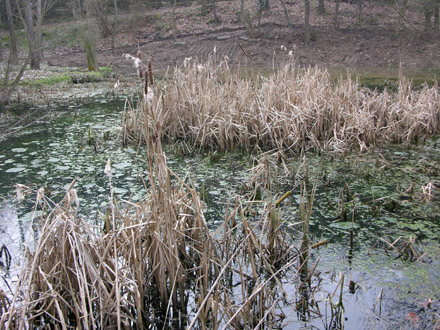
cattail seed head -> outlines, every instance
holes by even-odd
[[[27,188],[27,187],[21,184],[16,184],[16,196],[18,201],[23,201],[25,198],[25,196],[23,192],[24,189]]]
[[[111,168],[111,163],[110,159],[108,159],[104,170],[104,172],[111,180],[112,175]]]
[[[154,82],[153,79],[152,64],[150,59],[148,62],[148,73],[149,73],[148,75],[150,83],[150,85],[153,85]]]
[[[149,72],[145,71],[145,86],[144,95],[145,99],[147,99],[148,91],[148,73]]]

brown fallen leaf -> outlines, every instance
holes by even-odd
[[[419,320],[419,318],[417,314],[413,312],[410,312],[405,315],[405,319],[411,321],[412,325],[415,325]]]

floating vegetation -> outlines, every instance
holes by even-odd
[[[414,261],[418,261],[423,260],[427,253],[419,252],[415,245],[416,237],[410,237],[406,239],[402,237],[398,237],[397,239],[392,242],[390,242],[383,238],[380,239],[380,242],[385,243],[386,247],[384,251],[388,253],[390,251],[396,252],[398,254],[397,258],[401,258],[403,260]],[[379,244],[379,240],[378,242],[373,246],[377,246]]]

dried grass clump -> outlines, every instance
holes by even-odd
[[[298,274],[304,274],[309,247],[308,241],[297,248],[288,237],[279,210],[284,197],[275,202],[266,201],[252,220],[246,214],[245,203],[238,197],[229,201],[223,224],[216,232],[211,233],[204,219],[202,203],[196,191],[168,169],[161,144],[165,113],[161,97],[156,97],[151,107],[146,99],[142,103],[144,130],[142,134],[147,145],[148,180],[146,184],[150,195],[141,203],[120,203],[113,193],[110,161],[104,169],[109,179],[110,196],[102,227],[91,226],[77,214],[76,193],[71,185],[63,201],[41,218],[39,239],[34,251],[28,251],[19,282],[11,300],[3,300],[0,327],[7,329],[43,328],[112,329],[162,329],[175,328],[180,329],[279,328],[284,320],[283,308],[291,309],[284,286],[296,286],[301,279]],[[38,200],[44,210],[50,210],[48,200],[39,191]]]
[[[387,143],[412,143],[425,136],[437,133],[439,129],[439,115],[440,101],[437,84],[431,88],[425,86],[421,91],[414,91],[406,80],[402,79],[397,93],[372,91],[363,87],[350,77],[334,82],[325,69],[313,68],[300,69],[292,63],[288,63],[267,77],[260,76],[250,77],[243,73],[239,67],[234,73],[225,61],[217,62],[210,60],[203,65],[194,63],[188,67],[176,68],[173,74],[166,78],[163,88],[164,118],[164,136],[172,141],[185,140],[194,147],[225,150],[244,149],[250,151],[275,149],[293,152],[308,149],[343,152],[353,149],[363,149]],[[141,116],[130,113],[125,124],[126,136],[136,139],[142,129]],[[143,111],[139,108],[132,111]]]

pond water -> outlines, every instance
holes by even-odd
[[[327,240],[328,244],[313,250],[312,258],[319,261],[314,281],[321,287],[315,295],[324,301],[328,294],[333,294],[341,275],[346,276],[343,294],[345,325],[346,329],[411,327],[432,328],[439,317],[440,282],[440,193],[440,150],[437,139],[432,139],[417,147],[378,149],[373,152],[343,156],[306,154],[309,181],[316,183],[316,195],[310,227],[312,243]],[[107,159],[111,159],[113,177],[112,186],[120,199],[138,201],[146,195],[143,180],[146,168],[141,147],[125,147],[121,145],[119,137],[124,100],[112,99],[95,99],[88,102],[65,105],[56,105],[37,111],[48,115],[28,125],[17,126],[0,140],[0,244],[7,247],[13,259],[10,273],[3,272],[6,279],[12,277],[23,251],[23,244],[32,244],[35,235],[32,226],[34,196],[19,202],[15,197],[15,184],[20,183],[37,190],[43,186],[47,196],[57,203],[71,182],[76,178],[81,214],[94,223],[101,224],[101,212],[105,211],[109,194],[108,180],[104,170]],[[253,158],[247,154],[237,153],[220,155],[204,154],[177,155],[175,146],[167,146],[168,166],[182,177],[189,176],[199,190],[206,190],[206,216],[212,229],[223,222],[223,211],[229,195],[240,194],[250,177]],[[272,192],[274,200],[288,190],[292,190],[292,194],[280,210],[286,226],[297,221],[297,212],[300,195],[299,181],[303,178],[303,154],[286,159],[287,175],[274,164],[274,180]],[[392,242],[402,235],[404,241],[416,236],[415,246],[424,257],[414,262],[400,259],[395,252],[385,253],[386,243],[375,244],[382,239]],[[305,323],[299,321],[293,307],[291,315],[286,315],[286,329],[325,328],[322,318],[312,318]],[[405,319],[408,313],[417,313],[417,322]],[[429,309],[422,308],[429,298],[434,300]]]

